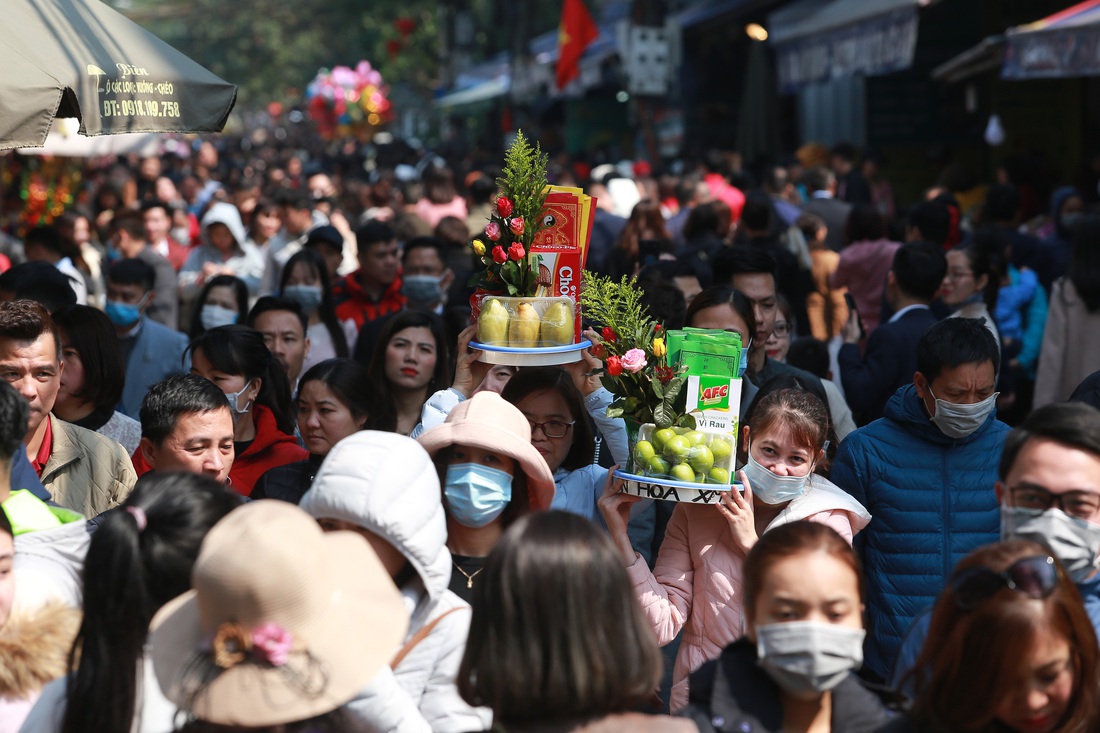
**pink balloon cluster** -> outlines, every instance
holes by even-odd
[[[330,70],[322,68],[306,88],[306,97],[310,112],[322,136],[329,139],[354,135],[362,139],[368,139],[375,129],[392,118],[391,105],[387,97],[388,87],[384,85],[381,74],[366,60],[362,60],[355,67],[337,66]]]

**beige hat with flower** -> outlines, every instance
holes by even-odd
[[[202,721],[224,725],[259,727],[305,720],[335,710],[352,698],[393,656],[407,629],[408,617],[399,592],[366,540],[354,532],[323,533],[313,518],[292,504],[264,499],[239,507],[214,526],[204,541],[192,573],[192,590],[171,601],[156,614],[151,625],[151,657],[158,680],[167,698]]]
[[[521,411],[494,392],[479,392],[452,409],[444,423],[428,430],[419,437],[418,442],[433,458],[439,450],[454,445],[460,445],[479,448],[513,458],[527,477],[529,505],[532,510],[544,510],[549,508],[555,492],[554,478],[544,458],[532,444],[530,424]]]

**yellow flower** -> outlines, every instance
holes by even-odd
[[[486,247],[484,243],[478,239],[474,239],[471,245],[474,252],[479,256],[484,255],[486,251]]]
[[[666,355],[667,351],[663,338],[654,338],[652,344],[653,355],[659,358]]]

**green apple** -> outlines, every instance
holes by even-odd
[[[692,446],[697,446],[706,442],[706,435],[699,431],[690,431],[684,434],[684,437],[689,441]]]
[[[714,482],[720,484],[730,484],[730,475],[729,470],[716,466],[711,468],[708,474],[709,479]]]
[[[648,470],[646,475],[655,476],[669,476],[670,464],[660,456],[654,456],[649,461],[647,465]]]
[[[652,437],[653,443],[657,451],[664,451],[665,446],[670,439],[676,437],[676,433],[671,428],[665,428],[655,431]]]
[[[731,456],[732,452],[732,442],[730,437],[726,436],[713,436],[710,442],[709,446],[714,456],[715,462],[723,462]]]
[[[692,447],[688,440],[683,436],[675,436],[668,441],[665,445],[664,454],[672,461],[676,463],[683,463],[687,461]]]
[[[690,451],[688,461],[689,465],[697,472],[705,474],[710,471],[714,464],[714,456],[710,448],[704,445],[695,445]]]
[[[671,468],[671,472],[670,474],[673,479],[684,482],[695,482],[695,473],[688,464],[677,464]]]
[[[635,445],[634,454],[635,461],[640,465],[645,465],[655,456],[656,452],[653,445],[649,441],[641,440]]]

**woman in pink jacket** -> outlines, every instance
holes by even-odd
[[[620,483],[610,481],[599,504],[607,526],[622,555],[639,600],[662,645],[670,643],[683,628],[684,634],[674,668],[670,707],[674,712],[688,703],[688,676],[707,660],[716,658],[725,646],[743,635],[741,588],[743,561],[761,534],[773,528],[804,519],[829,525],[848,541],[871,520],[868,512],[853,498],[813,470],[825,463],[825,445],[830,426],[827,408],[817,396],[802,390],[786,388],[760,395],[742,432],[749,456],[740,476],[745,491],[724,493],[718,505],[679,504],[671,517],[653,572],[631,546],[626,529],[631,504],[639,498],[620,493]]]

